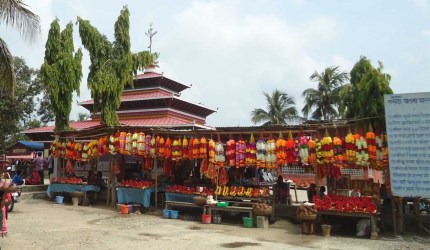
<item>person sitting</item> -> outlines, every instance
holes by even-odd
[[[33,170],[32,174],[31,174],[30,178],[25,179],[25,184],[28,185],[40,185],[41,181],[39,173],[37,170]]]
[[[22,177],[22,172],[21,170],[17,170],[15,175],[12,180],[12,184],[13,183],[17,185],[23,185],[24,183],[24,179]]]
[[[307,191],[308,202],[313,203],[313,198],[317,193],[316,189],[316,185],[315,183],[311,183],[311,184]]]
[[[103,180],[103,175],[101,171],[98,171],[96,175],[95,185],[99,186],[101,190],[106,188],[106,183],[104,179]]]
[[[87,180],[88,184],[90,184],[95,185],[97,180],[97,177],[92,170],[89,170],[88,173]]]
[[[319,196],[321,200],[323,199],[325,195],[326,187],[325,186],[321,186],[319,192]]]

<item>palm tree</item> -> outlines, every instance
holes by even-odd
[[[33,42],[40,31],[39,17],[28,9],[26,4],[25,4],[20,0],[0,0],[0,23],[9,26],[11,26],[19,30],[21,35],[27,42]],[[13,57],[5,41],[0,37],[0,83],[4,86],[2,86],[8,93],[10,97],[14,97],[15,86],[16,84],[13,62]]]
[[[256,124],[262,122],[266,122],[262,125],[276,125],[287,124],[287,121],[292,121],[299,120],[298,113],[293,98],[286,93],[282,92],[278,90],[274,90],[271,96],[268,93],[264,92],[263,93],[266,98],[267,104],[267,111],[260,108],[254,109],[251,113],[253,123]]]
[[[327,67],[321,74],[315,71],[309,79],[318,83],[318,87],[316,89],[310,88],[304,90],[302,94],[305,99],[305,105],[302,110],[303,114],[307,118],[310,112],[312,111],[311,118],[319,120],[322,119],[326,120],[335,118],[339,116],[338,108],[340,103],[339,92],[344,82],[348,80],[348,74],[344,72],[340,72],[338,66]]]

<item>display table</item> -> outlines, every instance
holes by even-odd
[[[371,235],[371,239],[377,239],[378,237],[377,227],[376,222],[376,217],[380,214],[378,213],[374,214],[364,213],[343,212],[329,211],[318,211],[319,222],[321,222],[324,215],[330,216],[334,216],[353,217],[357,217],[361,218],[370,219]]]
[[[93,185],[73,184],[62,184],[58,183],[52,184],[52,183],[48,185],[47,191],[47,195],[51,198],[51,194],[57,192],[66,192],[70,193],[75,192],[83,192],[84,194],[89,191],[99,192],[101,187]]]
[[[143,207],[148,208],[150,207],[151,193],[155,192],[155,187],[150,187],[143,189],[131,188],[121,187],[116,189],[117,193],[118,203],[137,203],[142,205]],[[166,189],[160,187],[156,190],[162,192]]]
[[[240,205],[247,206],[251,206],[251,207],[255,204],[260,201],[264,203],[266,203],[272,206],[272,213],[270,218],[273,222],[275,218],[275,200],[272,196],[266,197],[258,197],[258,198],[242,196],[220,196],[219,195],[218,200],[222,201],[226,201],[230,203],[237,203]]]
[[[195,197],[200,195],[186,194],[169,192],[166,192],[165,195],[165,201],[171,201],[182,202],[191,203],[195,203],[194,198]]]

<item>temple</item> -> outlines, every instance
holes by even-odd
[[[185,129],[213,129],[205,125],[206,121],[206,117],[215,112],[216,110],[184,100],[180,98],[181,92],[189,88],[188,86],[170,79],[154,71],[154,69],[150,69],[141,74],[136,76],[133,82],[133,87],[126,86],[121,97],[121,103],[117,112],[121,126],[141,128],[147,127],[156,128]],[[91,120],[74,122],[70,123],[71,128],[78,132],[81,131],[102,128],[100,113],[93,110],[94,100],[88,100],[77,103],[91,112]],[[32,141],[47,142],[52,142],[55,126],[47,126],[27,130],[22,133],[27,135]]]

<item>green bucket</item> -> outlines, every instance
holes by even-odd
[[[243,217],[243,221],[244,227],[248,228],[252,228],[253,226],[253,218],[247,217]]]

